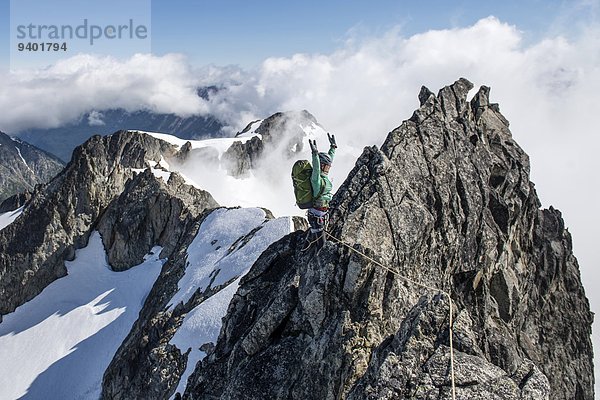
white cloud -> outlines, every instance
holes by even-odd
[[[104,120],[103,122],[104,115],[100,112],[94,110],[89,113],[88,118],[88,124],[91,126],[98,126],[105,125]]]
[[[55,127],[76,119],[85,112],[120,107],[131,111],[145,109],[163,113],[175,113],[181,115],[201,114],[207,112],[204,103],[196,94],[198,81],[182,55],[170,54],[161,57],[145,54],[137,54],[122,62],[114,58],[81,54],[61,61],[44,69],[14,71],[3,78],[0,87],[0,109],[5,110],[0,116],[0,129],[7,132],[14,133],[21,129],[36,127]]]

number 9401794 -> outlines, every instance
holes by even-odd
[[[41,52],[48,51],[56,51],[54,52],[63,51],[67,51],[67,42],[60,43],[56,42],[39,42],[41,43],[33,42],[29,42],[25,43],[21,42],[17,44],[18,51],[27,51],[32,52],[43,51]]]

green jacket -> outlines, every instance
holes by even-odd
[[[313,191],[313,206],[318,208],[327,207],[333,196],[332,189],[332,184],[327,175],[321,173],[320,164],[318,153],[314,153],[312,156],[312,168],[311,183]],[[335,153],[335,148],[331,146],[328,152],[333,161]]]

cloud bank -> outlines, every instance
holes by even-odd
[[[144,109],[161,113],[174,113],[184,116],[195,114],[205,114],[208,110],[196,93],[198,80],[182,55],[172,54],[159,57],[148,54],[137,54],[126,60],[120,61],[111,57],[80,54],[60,61],[44,69],[14,71],[3,78],[0,87],[0,107],[3,111],[0,117],[0,130],[11,133],[30,128],[54,128],[76,119],[88,111],[115,108],[123,108],[129,111]]]

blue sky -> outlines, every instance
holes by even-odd
[[[486,16],[493,15],[504,21],[516,25],[533,36],[544,35],[563,10],[562,2],[534,0],[524,1],[451,1],[441,0],[419,1],[400,1],[386,0],[374,2],[368,1],[304,1],[300,2],[260,1],[255,2],[232,0],[217,2],[196,2],[192,5],[182,0],[153,2],[153,51],[159,55],[172,50],[188,54],[198,63],[235,64],[254,65],[269,56],[289,56],[297,52],[328,53],[335,49],[355,30],[361,35],[377,35],[398,25],[405,36],[433,29],[442,29],[469,25]]]
[[[523,33],[525,40],[536,40],[546,35],[567,34],[577,29],[577,23],[596,17],[590,13],[589,8],[579,6],[591,1],[526,0],[520,1],[450,1],[440,0],[418,1],[402,1],[384,0],[375,2],[334,0],[325,2],[319,1],[288,2],[269,0],[251,2],[238,0],[208,1],[161,0],[147,1],[135,0],[136,7],[151,9],[152,53],[159,55],[174,52],[185,54],[194,65],[214,64],[219,65],[237,64],[247,68],[255,66],[267,57],[288,56],[297,53],[330,53],[351,37],[377,36],[397,26],[403,37],[433,29],[443,29],[467,26],[486,16],[493,15],[502,21],[517,26]],[[10,0],[0,0],[0,60],[3,67],[8,66],[9,54]],[[90,9],[88,14],[99,15],[98,5],[103,3],[77,0],[77,7],[62,7],[62,18],[79,18],[83,10]],[[30,7],[33,16],[37,7]],[[60,4],[69,3],[69,0],[61,0]],[[34,5],[36,0],[26,0]],[[39,5],[48,3],[38,0]],[[133,4],[129,1],[120,4]]]

